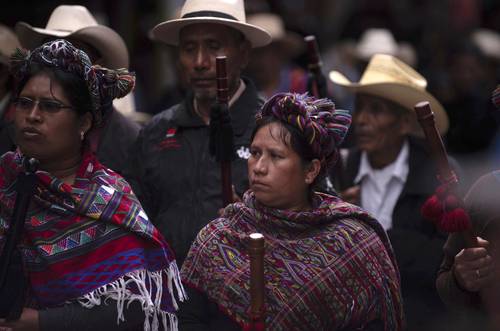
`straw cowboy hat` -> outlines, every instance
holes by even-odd
[[[448,117],[442,105],[431,94],[426,91],[427,82],[425,78],[406,64],[393,56],[385,54],[377,54],[372,57],[359,82],[357,83],[349,81],[344,75],[337,71],[331,71],[328,76],[332,82],[345,87],[353,92],[366,94],[380,97],[388,100],[400,105],[413,113],[415,104],[421,101],[429,101],[435,116],[436,124],[441,135],[445,134],[449,126]],[[413,133],[420,135],[421,133],[417,126]]]
[[[15,34],[11,29],[4,25],[0,24],[0,63],[3,64],[8,65],[11,54],[14,53],[15,49],[21,47],[21,46]]]
[[[69,38],[87,43],[96,49],[100,54],[104,61],[103,65],[112,69],[124,68],[128,68],[129,64],[129,57],[127,48],[122,37],[109,27],[99,24],[86,7],[75,5],[60,5],[54,9],[45,28],[32,27],[29,23],[19,22],[16,25],[15,30],[23,47],[29,49],[33,49],[39,46],[48,39],[63,38]]]
[[[259,47],[267,45],[271,42],[271,37],[267,31],[254,25],[246,23],[246,18],[243,0],[186,0],[181,10],[180,18],[171,20],[158,24],[152,30],[153,37],[158,40],[174,46],[178,45],[179,41],[179,33],[181,29],[189,25],[200,23],[215,23],[224,25],[240,31],[246,38],[251,43],[252,47]]]
[[[249,15],[247,18],[247,23],[261,28],[268,32],[272,38],[272,43],[280,44],[280,48],[287,52],[288,55],[292,57],[296,56],[304,50],[305,46],[304,40],[299,34],[292,32],[286,30],[284,23],[280,16],[270,13],[259,13],[257,14]]]

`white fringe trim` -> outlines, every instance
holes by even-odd
[[[125,321],[124,311],[125,303],[128,307],[134,301],[139,301],[145,314],[144,331],[159,331],[160,316],[163,330],[170,330],[174,331],[178,330],[177,316],[173,313],[165,312],[160,309],[163,287],[163,273],[167,274],[167,286],[170,293],[173,305],[177,311],[178,307],[174,292],[174,287],[180,301],[186,300],[187,296],[182,285],[178,268],[174,260],[170,265],[168,270],[161,270],[153,272],[149,272],[145,270],[136,270],[125,275],[113,282],[105,285],[91,292],[86,294],[77,300],[85,308],[91,308],[100,305],[108,299],[116,300],[117,304],[117,324]],[[130,291],[131,284],[135,285],[140,293],[135,294]],[[156,293],[152,293],[151,288],[157,288]]]

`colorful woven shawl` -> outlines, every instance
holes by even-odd
[[[73,186],[68,185],[46,172],[38,171],[38,186],[27,216],[21,249],[34,303],[40,308],[52,307],[75,301],[88,308],[101,304],[107,298],[117,300],[117,323],[125,320],[123,306],[135,300],[140,301],[146,317],[143,328],[157,330],[162,322],[165,329],[178,329],[174,313],[177,308],[174,290],[182,301],[184,294],[173,254],[161,235],[148,219],[126,181],[114,172],[105,168],[90,154],[85,154]],[[0,158],[0,247],[2,247],[15,202],[16,195],[14,189],[17,174],[21,171],[21,154],[9,152]]]
[[[265,208],[257,203],[252,192],[248,191],[244,197],[244,202],[230,205],[226,208],[222,217],[208,224],[198,235],[182,267],[181,276],[184,283],[203,292],[228,315],[242,326],[246,324],[250,304],[249,285],[249,257],[247,253],[247,236],[254,232],[263,233],[266,243],[265,262],[265,275],[266,307],[265,318],[266,328],[270,330],[353,330],[362,329],[371,322],[378,320],[385,330],[401,330],[403,326],[403,315],[399,276],[394,257],[388,239],[378,223],[362,210],[335,197],[317,193],[314,198],[314,210],[304,212],[292,212]]]

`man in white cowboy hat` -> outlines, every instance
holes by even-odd
[[[13,31],[5,25],[0,24],[0,156],[14,148],[13,137],[9,118],[12,111],[11,102],[12,78],[10,74],[8,65],[10,56],[14,52],[16,48],[20,47],[19,41]]]
[[[232,122],[234,146],[236,153],[232,166],[232,178],[236,193],[241,194],[248,188],[247,175],[247,160],[249,156],[250,135],[254,127],[254,115],[262,103],[252,82],[240,76],[248,61],[250,49],[268,44],[271,38],[267,32],[246,22],[243,0],[187,0],[183,6],[179,18],[160,23],[151,30],[155,39],[178,48],[178,63],[181,79],[189,91],[185,99],[180,103],[158,114],[142,129],[138,139],[131,152],[126,175],[150,217],[171,244],[176,254],[177,262],[181,264],[199,230],[218,215],[218,210],[223,207],[221,194],[220,165],[209,153],[209,126],[211,110],[216,99],[215,56],[225,55],[227,59],[227,69],[229,97],[229,112]]]
[[[16,33],[23,47],[33,49],[50,40],[61,38],[68,40],[88,54],[92,62],[111,69],[128,68],[129,64],[129,56],[127,48],[121,36],[109,27],[98,24],[96,20],[86,7],[77,5],[60,5],[54,9],[45,28],[34,27],[24,22],[18,22],[15,27]],[[133,102],[133,97],[130,95],[113,103],[113,111],[109,113],[109,119],[105,121],[108,126],[99,128],[90,138],[91,143],[99,159],[103,164],[117,172],[122,173],[129,149],[138,135],[139,127],[133,120],[123,115],[136,111]]]
[[[336,71],[330,72],[330,78],[334,83],[345,87],[356,95],[355,108],[353,115],[353,126],[356,146],[348,151],[345,164],[345,170],[340,181],[344,185],[340,189],[343,198],[359,205],[375,216],[386,230],[393,246],[401,273],[403,297],[409,330],[430,330],[431,325],[445,313],[434,287],[435,274],[439,265],[445,236],[437,231],[431,223],[423,219],[420,213],[420,209],[425,200],[431,195],[439,184],[436,178],[436,170],[423,142],[418,138],[420,134],[413,108],[416,103],[424,100],[429,101],[434,112],[437,125],[440,133],[444,134],[448,127],[448,119],[442,106],[426,89],[427,81],[417,72],[394,56],[383,54],[376,54],[371,59],[359,82],[351,82],[343,75]]]

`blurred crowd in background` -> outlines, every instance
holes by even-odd
[[[358,81],[370,56],[375,53],[388,53],[398,57],[424,75],[428,81],[428,90],[444,105],[450,119],[450,128],[446,137],[447,150],[457,158],[467,172],[463,179],[465,188],[481,174],[495,167],[494,163],[500,161],[500,138],[498,134],[498,115],[491,111],[490,94],[500,79],[500,2],[493,0],[450,0],[446,1],[386,0],[371,1],[361,0],[316,0],[312,1],[294,0],[250,0],[245,3],[249,23],[265,26],[276,42],[266,48],[254,50],[247,74],[254,80],[264,96],[270,97],[274,92],[291,90],[301,92],[306,90],[307,57],[302,38],[307,35],[316,35],[323,59],[323,72],[327,75],[330,70],[338,70],[354,81]],[[137,111],[153,115],[180,101],[184,92],[183,85],[177,76],[175,49],[153,40],[147,32],[159,22],[176,17],[182,4],[180,0],[134,0],[114,1],[108,0],[66,1],[46,0],[3,3],[0,13],[0,23],[13,28],[18,21],[27,22],[33,26],[44,27],[53,9],[62,3],[85,5],[101,24],[107,25],[119,33],[125,41],[130,53],[130,69],[136,72],[135,102]],[[338,108],[353,110],[353,96],[329,81],[328,91]],[[252,15],[270,12],[274,15]],[[139,119],[146,122],[147,116]]]
[[[387,164],[394,165],[401,154],[406,173],[397,178],[397,193],[389,198],[381,193],[376,206],[388,221],[385,227],[395,251],[403,284],[403,294],[413,294],[404,287],[413,284],[417,296],[427,291],[435,297],[427,302],[438,303],[434,286],[435,275],[446,236],[422,222],[418,210],[437,183],[419,191],[403,188],[405,184],[425,187],[427,180],[436,181],[430,157],[410,158],[416,147],[407,147],[411,130],[397,130],[414,102],[412,92],[437,99],[443,124],[443,139],[461,180],[461,188],[464,193],[480,176],[500,167],[500,115],[491,101],[492,91],[500,84],[500,0],[308,0],[245,0],[246,22],[269,32],[273,41],[264,47],[253,48],[243,75],[252,79],[262,97],[268,99],[280,91],[304,93],[309,90],[308,55],[304,36],[316,36],[321,56],[323,79],[317,87],[335,102],[335,108],[358,114],[353,126],[360,125],[362,116],[371,118],[378,135],[368,135],[368,143],[384,141],[384,134],[402,140],[390,161],[370,170],[390,169],[387,178],[397,177]],[[88,138],[93,149],[99,141],[100,160],[129,180],[124,167],[131,164],[142,166],[134,175],[142,180],[154,170],[158,176],[151,176],[149,184],[163,209],[149,214],[168,231],[185,229],[171,224],[172,219],[181,223],[182,218],[161,213],[173,199],[165,191],[171,191],[191,205],[192,191],[179,192],[166,180],[191,177],[187,173],[177,178],[172,169],[185,170],[162,153],[165,163],[158,163],[156,145],[149,150],[129,149],[134,143],[142,149],[144,135],[163,136],[160,147],[178,147],[176,139],[168,141],[177,131],[158,120],[145,128],[136,143],[139,126],[145,124],[155,115],[185,99],[189,83],[189,67],[204,57],[198,54],[180,64],[178,49],[154,39],[151,29],[161,22],[178,18],[184,0],[96,0],[82,1],[31,0],[3,3],[0,12],[0,46],[7,46],[3,25],[16,31],[24,47],[35,49],[34,38],[41,44],[43,37],[64,37],[87,51],[93,62],[115,69],[128,66],[137,75],[133,97],[121,105],[115,104],[108,121],[116,124],[105,127],[109,135]],[[333,170],[333,185],[345,201],[351,184],[359,184],[365,170],[360,160],[349,163],[348,149],[355,146],[351,130],[343,144],[345,171]],[[348,90],[362,80],[364,73],[377,71],[377,64],[383,74],[397,76],[392,93],[378,92],[367,99],[369,92]],[[404,298],[408,321],[412,322],[412,312],[419,312],[427,320],[431,320],[429,311],[437,314],[438,310],[423,300],[412,302],[409,296]],[[7,55],[0,53],[0,114],[11,96],[3,97],[10,87],[7,78]],[[84,39],[77,21],[81,19],[88,31],[96,26],[92,14],[101,25],[109,26],[114,32],[102,26],[95,30],[92,41]],[[213,160],[192,161],[204,153],[194,152],[185,158],[206,174]],[[208,222],[215,214],[192,217],[187,211],[193,208],[174,203],[185,219]],[[351,175],[351,183],[344,188],[336,180],[337,173]],[[211,118],[199,114],[201,98],[194,98],[193,109],[207,124]],[[346,88],[333,83],[332,72],[342,73]],[[403,99],[412,100],[405,106],[394,103],[399,90],[405,91]],[[384,127],[374,118],[385,109],[389,119]],[[375,189],[365,186],[366,201],[373,200]],[[53,24],[73,26],[74,31],[60,32]],[[92,15],[83,8],[59,8],[61,4],[86,6]],[[239,50],[233,57],[245,62],[246,52]],[[201,134],[200,146],[208,149],[207,137]],[[246,171],[246,157],[240,156],[240,170]],[[186,254],[191,243],[190,238],[181,241]],[[390,144],[382,146],[380,154],[390,154]],[[200,29],[211,25],[200,25],[189,34],[201,35]],[[192,236],[198,232],[197,224],[185,232]],[[164,190],[156,190],[157,178],[161,178]],[[108,38],[95,37],[97,29]],[[128,50],[128,58],[121,39],[114,31],[122,37]],[[33,107],[35,101],[26,97],[29,106]],[[478,267],[472,274],[481,279]],[[146,205],[150,199],[143,198],[141,202]],[[394,205],[401,200],[401,210]],[[5,140],[0,134],[0,147]],[[398,126],[390,126],[392,118]],[[389,208],[383,200],[393,203]],[[157,38],[166,32],[156,32]],[[136,163],[126,162],[132,157]],[[201,15],[207,11],[194,11]],[[443,328],[436,322],[437,330]],[[186,71],[180,73],[183,64]]]

